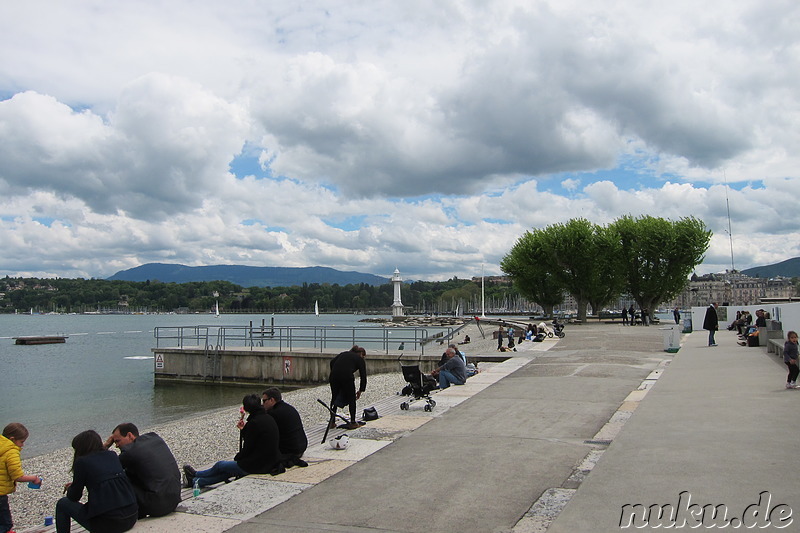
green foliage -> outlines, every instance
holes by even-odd
[[[393,287],[391,283],[375,286],[364,283],[344,285],[314,283],[288,287],[245,287],[224,281],[175,283],[161,283],[156,280],[141,282],[111,280],[12,278],[0,279],[0,292],[5,292],[5,298],[0,299],[0,312],[28,311],[45,312],[170,312],[182,307],[191,312],[210,312],[218,298],[221,312],[263,313],[280,312],[313,312],[314,304],[319,301],[320,312],[389,311],[393,300]],[[458,304],[463,312],[476,309],[480,287],[472,281],[454,278],[444,282],[415,282],[403,285],[402,300],[407,311],[446,313],[454,311]],[[486,289],[487,298],[503,301],[518,293],[510,287],[494,285]]]
[[[585,320],[587,303],[591,303],[596,310],[612,300],[622,291],[622,281],[617,264],[618,260],[619,244],[612,231],[594,224],[584,219],[573,219],[564,224],[557,224],[527,232],[504,258],[500,266],[510,275],[520,290],[547,310],[560,301],[562,291],[567,291],[578,301],[578,319]]]
[[[628,291],[642,308],[653,309],[658,303],[671,299],[683,290],[694,267],[702,261],[710,242],[711,234],[703,222],[693,217],[689,217],[674,221],[648,216],[636,218],[624,216],[614,222],[612,228],[618,234],[622,249],[622,266],[626,278]]]
[[[659,303],[674,297],[683,289],[693,268],[701,262],[709,243],[711,234],[700,221],[691,217],[673,221],[647,216],[635,218],[626,215],[605,228],[583,219],[573,219],[568,222],[526,232],[516,243],[500,263],[503,271],[510,275],[519,291],[548,310],[559,303],[562,290],[570,293],[578,302],[578,318],[585,319],[587,302],[596,310],[610,303],[625,291],[632,295],[643,308],[653,309]]]
[[[544,310],[544,314],[551,317],[554,307],[562,302],[564,289],[563,285],[557,282],[547,262],[539,260],[545,255],[544,239],[540,229],[533,232],[527,232],[520,238],[512,249],[501,261],[501,267],[505,273],[511,276],[514,284],[521,294],[540,305]]]

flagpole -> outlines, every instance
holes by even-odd
[[[481,286],[481,307],[482,309],[481,318],[485,318],[485,289],[484,268],[484,264],[482,263]]]

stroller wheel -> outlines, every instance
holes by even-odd
[[[549,338],[552,338],[553,337],[553,333],[552,332],[548,332],[548,334],[547,334]]]
[[[400,409],[403,410],[407,410],[409,409],[409,405],[407,402],[403,402],[402,404],[401,402]]]
[[[432,410],[432,408],[430,404],[426,404],[424,407],[424,411],[429,412],[433,411]]]
[[[432,408],[436,406],[436,402],[435,401],[431,399],[429,403],[429,404],[431,407]]]
[[[565,333],[561,332],[559,332],[558,335],[559,338],[563,338],[565,335]]]

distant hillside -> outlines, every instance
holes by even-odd
[[[245,287],[273,287],[302,285],[304,283],[325,283],[342,285],[364,283],[371,285],[380,285],[388,283],[390,279],[370,274],[348,271],[340,271],[325,267],[257,267],[238,265],[218,265],[194,267],[176,264],[151,263],[119,272],[106,279],[110,280],[174,282],[178,283],[204,281],[226,281]]]
[[[752,277],[769,278],[778,276],[785,277],[800,277],[800,257],[796,257],[775,264],[750,268],[740,272]]]

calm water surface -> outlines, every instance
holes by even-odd
[[[271,315],[222,315],[219,319],[209,315],[0,315],[0,428],[13,421],[23,422],[31,433],[25,447],[25,456],[31,457],[68,446],[73,436],[84,429],[94,429],[104,436],[119,422],[132,421],[143,429],[221,407],[237,404],[245,393],[261,391],[247,388],[194,385],[154,385],[151,347],[155,347],[154,328],[164,326],[227,325],[236,326],[259,325],[264,318],[270,324]],[[275,326],[310,325],[356,326],[364,315],[275,315]],[[15,345],[12,337],[32,335],[69,335],[66,344],[32,345]]]

